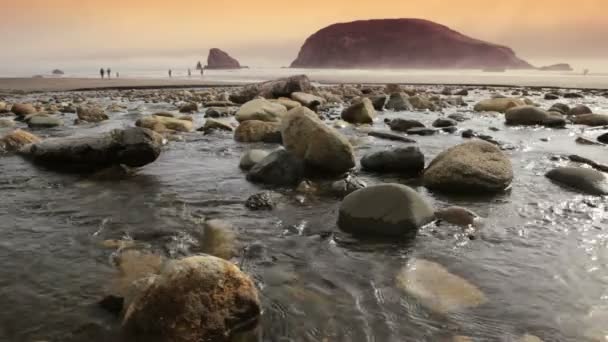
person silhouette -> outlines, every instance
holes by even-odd
[[[100,72],[101,78],[104,79],[105,70],[102,68],[101,67]]]
[[[191,77],[191,70],[192,69],[188,68],[188,77]]]
[[[172,75],[172,70],[170,69],[169,68],[168,73],[168,74],[171,79]]]
[[[119,78],[119,72],[116,72],[116,78]]]
[[[111,69],[109,68],[108,67],[107,72],[108,79],[111,79]]]
[[[204,72],[205,68],[204,66],[202,69],[201,67],[201,77],[205,76],[204,75]]]

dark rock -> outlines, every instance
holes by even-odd
[[[378,111],[383,111],[385,106],[388,101],[388,97],[385,95],[377,95],[369,97],[375,110]]]
[[[395,93],[391,94],[387,103],[386,104],[386,109],[397,111],[412,111],[414,108],[409,101],[409,97],[404,93]]]
[[[548,111],[552,111],[561,113],[563,115],[568,115],[570,110],[569,106],[565,104],[561,103],[556,103],[552,105]]]
[[[413,128],[422,128],[426,127],[420,122],[416,120],[412,120],[396,118],[385,123],[392,129],[390,130],[405,132]]]
[[[98,303],[100,307],[108,312],[117,316],[123,311],[124,298],[111,295],[109,295],[105,297]]]
[[[608,133],[605,133],[601,135],[596,139],[600,142],[604,144],[608,144]]]
[[[275,205],[272,194],[271,192],[266,191],[258,193],[252,195],[246,200],[245,205],[248,208],[252,210],[270,210],[274,209]]]
[[[597,142],[580,136],[575,139],[576,144],[577,143],[583,145],[594,145],[603,146],[604,144],[600,142]]]
[[[332,194],[339,197],[343,197],[357,190],[365,188],[367,184],[359,179],[349,174],[347,177],[341,180],[336,181],[332,182],[329,189]]]
[[[457,124],[458,123],[454,120],[449,118],[437,118],[432,124],[433,127],[441,128],[444,127],[456,126]]]
[[[560,98],[559,95],[552,93],[547,93],[546,95],[545,93],[544,99],[547,100],[556,100]]]
[[[449,127],[445,127],[441,128],[441,131],[452,134],[456,132],[459,129],[455,126],[447,126]]]
[[[389,132],[377,131],[372,131],[367,134],[370,136],[372,136],[377,138],[390,140],[395,141],[399,141],[407,143],[414,143],[417,141],[413,140],[401,135]]]
[[[341,117],[343,120],[350,123],[359,124],[373,123],[373,119],[377,116],[373,104],[369,98],[364,98],[360,101],[353,104],[342,112]]]
[[[86,172],[98,170],[121,164],[132,167],[140,167],[155,161],[160,154],[163,138],[151,130],[136,127],[122,130],[118,129],[106,133],[81,137],[55,138],[46,140],[26,146],[18,152],[36,162],[52,168],[68,171],[82,171]]]
[[[221,50],[216,48],[210,49],[207,61],[206,69],[240,69],[241,67],[240,63],[225,52]]]
[[[416,19],[380,19],[334,24],[319,31],[307,39],[291,67],[296,68],[413,68],[489,68],[493,67],[510,68],[531,68],[530,64],[516,57],[511,49],[485,42],[465,36],[444,26],[426,20]]]
[[[310,92],[313,88],[310,81],[306,75],[298,75],[289,77],[245,86],[240,92],[230,95],[230,101],[241,104],[245,103],[259,96],[265,98],[272,98],[289,97],[294,92]]]
[[[562,184],[588,194],[593,195],[608,195],[608,180],[604,173],[593,169],[573,167],[560,167],[549,171],[546,175],[546,177],[560,184]]]
[[[466,89],[460,89],[462,90],[455,91],[453,94],[453,95],[462,96],[467,96],[469,95],[469,91]]]
[[[566,93],[564,94],[564,98],[585,98],[583,97],[585,96],[580,93],[574,93],[570,92],[572,93]]]
[[[576,116],[577,115],[592,114],[592,110],[588,107],[584,105],[576,105],[576,106],[572,108],[567,112],[564,114]]]
[[[578,124],[590,126],[604,126],[608,125],[608,115],[598,114],[581,114],[583,115],[578,115],[573,117],[573,123]]]
[[[449,118],[458,122],[463,122],[469,119],[468,117],[463,114],[459,113],[455,113],[448,115],[448,119]]]
[[[566,123],[564,118],[559,113],[553,112],[547,112],[537,107],[531,106],[518,106],[510,109],[505,113],[506,125],[543,125],[553,127],[564,127]]]
[[[428,136],[436,134],[439,130],[432,128],[419,127],[415,128],[407,129],[406,133],[409,135],[415,135]]]
[[[361,160],[361,164],[364,170],[376,172],[397,172],[412,175],[416,175],[420,173],[424,170],[425,163],[423,154],[418,147],[406,147],[366,154]]]
[[[475,132],[471,129],[467,129],[462,132],[461,135],[464,138],[472,138],[477,136],[477,133]]]
[[[273,152],[253,167],[247,175],[247,180],[267,184],[282,186],[296,185],[304,176],[304,164],[302,160],[283,149]]]
[[[339,210],[338,225],[341,230],[359,236],[384,237],[392,237],[415,236],[419,228],[434,220],[434,211],[431,205],[414,190],[404,185],[398,184],[382,184],[369,187],[353,192],[344,199]]]
[[[194,113],[198,112],[198,105],[195,103],[188,103],[183,105],[179,108],[180,113]]]

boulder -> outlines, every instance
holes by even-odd
[[[412,96],[408,99],[411,104],[415,109],[420,110],[429,110],[433,111],[436,110],[436,106],[427,98],[423,96],[419,95],[414,95],[416,96]]]
[[[548,111],[558,112],[562,114],[563,115],[568,115],[570,110],[569,106],[565,104],[561,103],[556,103],[552,105]]]
[[[466,193],[493,193],[503,191],[509,186],[513,178],[511,162],[498,147],[488,142],[479,140],[464,143],[450,148],[437,156],[429,165],[424,174],[424,185],[431,189],[445,192]]]
[[[588,114],[592,114],[592,110],[588,107],[584,105],[580,105],[580,104],[572,108],[566,113],[565,114],[574,116]]]
[[[557,94],[553,93],[548,93],[544,95],[544,99],[547,100],[557,100],[561,97]]]
[[[416,175],[420,173],[424,170],[425,163],[423,154],[418,147],[410,146],[412,147],[400,148],[366,154],[361,160],[361,165],[364,170],[376,172],[396,172],[411,175]]]
[[[478,215],[471,211],[465,208],[456,206],[446,208],[442,209],[435,212],[435,216],[438,220],[447,222],[447,223],[463,227],[474,226],[478,225],[481,219]]]
[[[605,173],[595,170],[587,168],[573,167],[559,167],[549,171],[546,175],[546,177],[558,183],[569,187],[590,195],[608,195],[608,179]]]
[[[264,99],[256,99],[246,103],[240,107],[236,114],[236,118],[240,123],[249,120],[256,120],[270,122],[279,122],[287,112],[286,107],[279,103],[274,103]]]
[[[303,105],[299,102],[288,98],[281,97],[281,98],[275,100],[271,100],[271,102],[275,102],[280,104],[286,107],[287,110],[290,110],[294,108],[302,106]]]
[[[231,341],[234,333],[255,327],[261,313],[261,305],[256,287],[252,279],[231,262],[215,257],[207,255],[203,256],[194,256],[166,263],[158,275],[148,278],[142,288],[130,303],[127,303],[123,321],[123,329],[129,341],[140,342],[146,341],[179,342],[188,342],[209,341],[226,342]]]
[[[245,86],[240,92],[235,93],[230,96],[230,100],[240,104],[245,103],[259,96],[268,99],[284,97],[290,97],[291,94],[295,92],[310,92],[313,88],[310,81],[306,75],[298,75],[289,77]]]
[[[388,183],[368,187],[358,190],[346,196],[340,206],[338,221],[338,225],[341,230],[355,235],[389,237],[414,236],[420,227],[434,220],[434,212],[432,206],[414,190],[405,185]]]
[[[457,125],[457,121],[454,120],[449,118],[437,118],[432,124],[433,127],[438,127],[438,128],[455,126]]]
[[[234,139],[239,142],[245,142],[249,143],[253,142],[282,143],[282,137],[279,123],[273,122],[267,122],[256,120],[249,120],[241,123],[235,131]]]
[[[206,109],[204,117],[207,118],[215,118],[226,117],[230,116],[233,112],[228,108],[224,107],[212,107],[210,108]]]
[[[507,125],[543,125],[553,127],[563,127],[567,124],[565,120],[559,112],[547,112],[537,107],[531,106],[518,106],[507,110],[505,117]]]
[[[386,109],[397,111],[412,111],[414,108],[409,101],[409,97],[405,93],[402,92],[398,93],[392,93],[389,98],[388,102],[386,104]]]
[[[271,153],[266,157],[257,163],[252,168],[247,175],[247,180],[265,184],[283,186],[290,186],[297,185],[304,176],[304,165],[301,159],[295,156],[287,150],[281,149]]]
[[[573,117],[572,121],[576,124],[578,124],[590,126],[604,126],[608,125],[608,115],[600,114],[584,114],[582,115],[578,115]]]
[[[431,261],[420,259],[415,259],[409,261],[405,267],[399,272],[396,278],[397,286],[410,296],[415,298],[425,307],[435,312],[442,314],[447,314],[461,311],[479,306],[487,302],[487,298],[481,290],[463,278],[450,272],[441,265]]]
[[[378,95],[370,96],[369,98],[372,103],[373,106],[376,111],[383,111],[386,104],[388,100],[388,98],[386,95],[382,94],[383,95]]]
[[[163,116],[151,115],[153,116],[146,116],[136,121],[135,125],[139,127],[146,128],[154,131],[158,133],[162,133],[167,131],[167,130],[183,132],[190,132],[194,130],[194,123],[188,120],[181,120],[176,118]]]
[[[376,20],[363,20],[329,25],[307,38],[296,59],[291,65],[292,68],[413,68],[419,69],[458,68],[531,68],[530,64],[518,58],[512,50],[506,47],[486,42],[466,36],[445,26],[424,19],[380,19]]]
[[[130,167],[140,167],[155,161],[160,154],[163,140],[161,136],[151,130],[135,127],[122,130],[116,129],[105,133],[80,137],[55,138],[46,140],[28,145],[19,150],[20,154],[31,159],[33,162],[45,165],[49,167],[67,171],[84,172],[95,171],[117,165],[123,164]]]
[[[25,121],[29,127],[34,128],[46,128],[55,127],[63,125],[63,121],[56,117],[46,114],[41,113],[26,117]]]
[[[566,93],[564,94],[564,98],[573,98],[577,99],[584,98],[584,95],[580,93],[576,92],[569,92],[571,93]]]
[[[15,124],[15,122],[13,120],[9,119],[0,119],[0,129],[3,128],[9,128],[14,126]]]
[[[270,152],[263,150],[253,149],[248,151],[243,154],[240,160],[239,167],[244,170],[249,170],[255,166],[258,163],[268,156]]]
[[[194,103],[186,103],[179,108],[179,112],[182,113],[194,113],[198,112],[198,104]]]
[[[102,108],[97,107],[93,107],[79,106],[77,109],[77,115],[80,120],[88,122],[99,122],[104,121],[109,119],[108,115],[104,111]]]
[[[601,143],[606,144],[608,144],[608,133],[605,133],[603,134],[599,136],[598,136],[597,140]]]
[[[351,175],[347,175],[345,178],[337,181],[331,182],[328,188],[329,192],[334,195],[342,198],[346,196],[355,191],[365,188],[367,184],[361,180]]]
[[[413,128],[422,128],[426,127],[420,122],[416,120],[411,120],[398,118],[388,121],[387,124],[391,129],[392,130],[396,131],[405,132]]]
[[[364,98],[359,101],[353,104],[342,112],[341,117],[344,121],[351,123],[358,124],[364,124],[368,123],[373,124],[373,120],[376,116],[376,112],[370,99],[368,98]]]
[[[521,99],[517,98],[491,98],[493,99],[488,99],[481,101],[474,106],[474,110],[478,112],[488,111],[501,112],[503,113],[512,107],[523,106],[527,104]]]
[[[295,92],[291,94],[291,98],[296,101],[300,103],[300,104],[313,110],[314,110],[320,105],[324,104],[326,101],[324,98],[314,95],[308,93],[300,92]]]
[[[25,117],[25,116],[33,114],[37,112],[36,108],[31,104],[27,103],[14,103],[11,108],[11,112],[20,117]]]
[[[453,95],[460,96],[467,96],[469,95],[469,91],[466,89],[462,89],[458,90],[454,92],[453,91]]]
[[[326,125],[318,118],[314,112],[304,107],[291,109],[283,120],[281,127],[282,140],[285,148],[299,158],[303,159],[306,164],[310,169],[320,173],[339,174],[346,172],[355,166],[355,161],[352,147],[350,143],[347,139],[334,129]]]
[[[204,67],[207,69],[240,69],[241,67],[240,63],[236,59],[232,58],[229,54],[217,48],[212,48],[209,52],[207,60],[207,65]]]
[[[203,127],[198,130],[206,133],[210,133],[212,131],[216,130],[227,131],[231,132],[234,130],[232,126],[228,123],[218,120],[212,119],[208,119],[207,118]]]
[[[0,152],[14,152],[29,144],[38,143],[42,141],[40,138],[28,132],[18,129],[11,132],[0,139]]]

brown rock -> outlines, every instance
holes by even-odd
[[[280,124],[275,122],[268,122],[256,120],[248,120],[241,123],[237,128],[234,135],[234,139],[239,142],[257,142],[280,143],[281,141]]]
[[[240,69],[241,67],[240,63],[236,59],[232,58],[229,54],[217,48],[212,48],[209,52],[206,69]]]
[[[37,143],[43,141],[40,138],[28,132],[18,129],[17,129],[0,139],[0,152],[13,152],[18,150],[24,146],[28,144]]]

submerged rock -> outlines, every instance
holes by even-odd
[[[0,152],[14,152],[29,144],[38,143],[42,141],[40,138],[28,132],[18,129],[11,132],[0,139]]]
[[[518,106],[507,110],[505,117],[507,125],[543,125],[551,127],[563,127],[567,124],[565,120],[558,112],[547,112],[537,107],[531,106]]]
[[[435,213],[436,218],[439,220],[447,222],[447,223],[463,227],[474,226],[478,225],[480,222],[480,217],[476,214],[468,209],[456,206],[450,207],[438,210]]]
[[[434,220],[434,209],[418,193],[409,187],[399,184],[381,184],[358,190],[345,197],[339,208],[338,226],[341,230],[355,235],[374,236],[411,236],[416,234],[418,228]]]
[[[585,193],[592,195],[608,195],[608,179],[604,173],[593,169],[576,167],[559,167],[549,171],[546,175],[546,177],[560,184],[562,184]]]
[[[217,219],[212,219],[205,222],[200,243],[200,247],[204,253],[227,260],[230,260],[234,255],[236,251],[235,240],[236,239],[233,226],[229,222]]]
[[[527,104],[522,99],[516,98],[492,98],[494,99],[489,99],[481,101],[474,106],[474,110],[478,112],[486,111],[505,112],[509,109],[515,107],[520,106],[524,106]]]
[[[580,105],[580,104],[568,110],[568,112],[564,114],[576,116],[578,115],[591,114],[592,114],[592,110],[588,107],[584,105]]]
[[[179,112],[182,113],[194,113],[198,112],[198,104],[194,103],[188,103],[183,105],[179,108]]]
[[[37,112],[36,108],[31,104],[27,103],[16,103],[12,105],[11,110],[12,113],[19,117],[25,117],[25,116],[33,114]]]
[[[476,307],[487,302],[487,298],[481,290],[460,276],[451,273],[441,265],[427,260],[419,259],[415,259],[410,261],[398,274],[396,278],[397,286],[410,296],[415,298],[423,305],[434,312],[445,314],[461,311],[470,308]]]
[[[104,121],[109,119],[108,115],[104,111],[102,108],[96,107],[92,107],[79,106],[77,109],[77,116],[81,121],[92,122],[94,123]]]
[[[373,121],[376,116],[376,112],[372,103],[370,99],[364,98],[347,108],[342,112],[341,117],[344,121],[355,124],[363,124],[368,123],[373,124]]]
[[[81,137],[55,138],[49,139],[26,146],[19,151],[20,154],[29,158],[34,162],[50,167],[67,171],[93,171],[107,168],[114,165],[123,164],[132,167],[140,167],[155,161],[161,153],[162,137],[153,131],[141,128],[128,128],[123,130],[117,129],[106,133]]]
[[[206,119],[205,123],[203,127],[198,130],[207,133],[209,133],[215,130],[226,131],[232,132],[234,129],[231,125],[225,122],[219,120],[211,119]]]
[[[267,122],[256,120],[249,120],[241,123],[235,131],[234,139],[239,142],[245,142],[249,143],[253,142],[282,143],[282,138],[280,128],[280,124],[275,122]]]
[[[455,126],[457,125],[457,121],[454,120],[449,118],[437,118],[432,124],[433,127],[442,128]]]
[[[367,154],[361,159],[361,164],[364,170],[376,172],[397,172],[409,175],[417,175],[423,171],[425,165],[424,156],[418,147],[413,147],[399,148]]]
[[[291,94],[291,98],[299,103],[304,106],[310,108],[308,109],[315,110],[319,106],[325,103],[327,101],[323,98],[315,95],[302,92],[295,92]],[[290,110],[298,106],[292,106]]]
[[[150,116],[146,116],[136,121],[135,125],[139,127],[146,128],[154,131],[158,133],[163,133],[169,131],[190,132],[194,130],[194,125],[192,121],[187,120],[183,120],[171,117],[155,115]]]
[[[344,197],[355,191],[365,188],[367,184],[359,179],[349,174],[347,177],[341,180],[335,181],[330,184],[329,188],[329,192],[336,196],[340,197]]]
[[[409,98],[405,93],[399,92],[397,93],[392,93],[389,98],[388,102],[386,104],[386,109],[397,111],[410,111],[414,109],[413,105],[410,103]]]
[[[573,117],[573,123],[578,124],[590,126],[604,126],[608,125],[608,115],[600,114],[581,114],[583,115],[578,115]]]
[[[287,112],[286,107],[279,103],[272,102],[265,99],[256,99],[246,103],[240,107],[236,114],[237,121],[242,122],[249,120],[256,120],[270,122],[279,122]]]
[[[513,178],[511,162],[497,146],[484,141],[471,141],[453,147],[439,154],[429,165],[424,174],[424,185],[431,189],[447,192],[470,193],[490,193],[503,191],[509,186]]]
[[[303,161],[284,149],[280,149],[271,153],[252,168],[247,175],[247,180],[272,185],[285,186],[296,185],[304,176],[304,166]]]
[[[386,122],[386,123],[391,129],[392,130],[398,131],[405,132],[412,128],[422,128],[426,127],[420,122],[416,120],[412,120],[397,118],[398,119],[393,119]]]
[[[248,208],[252,210],[270,210],[274,209],[275,205],[272,194],[271,192],[266,191],[258,193],[252,195],[246,200],[245,205]]]
[[[282,137],[285,148],[295,156],[304,160],[307,167],[316,172],[322,173],[337,174],[343,173],[349,170],[355,166],[355,161],[352,147],[348,140],[333,128],[327,126],[318,118],[314,112],[304,107],[300,107],[291,110],[283,120],[281,128]]]
[[[406,137],[395,133],[380,131],[372,131],[367,134],[370,136],[372,136],[377,138],[395,141],[399,141],[407,143],[415,143],[416,141],[412,139]]]
[[[123,329],[130,341],[187,342],[209,341],[228,342],[235,333],[255,326],[261,313],[261,306],[257,290],[253,281],[233,264],[225,260],[210,256],[194,256],[166,263],[159,275],[152,278],[149,283],[133,301],[128,305],[123,322]]]

